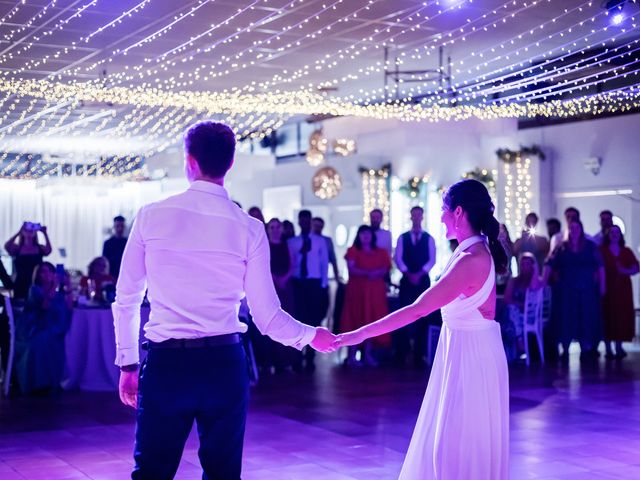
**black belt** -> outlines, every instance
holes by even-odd
[[[201,348],[221,346],[237,344],[241,342],[240,334],[236,333],[214,336],[190,339],[169,339],[162,342],[145,341],[142,346],[143,350],[157,349],[196,348]]]

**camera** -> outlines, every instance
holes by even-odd
[[[42,230],[41,229],[41,225],[40,223],[28,222],[24,222],[24,224],[23,226],[25,230],[36,231]]]

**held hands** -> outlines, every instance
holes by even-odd
[[[335,350],[334,343],[336,337],[330,331],[323,327],[317,327],[315,336],[310,344],[311,347],[320,352],[325,353],[333,352]]]
[[[334,349],[338,349],[336,348],[351,346],[359,344],[366,340],[367,338],[360,329],[354,331],[338,335],[335,340],[333,344]]]
[[[119,384],[119,395],[123,404],[137,409],[138,381],[138,371],[133,371],[129,372],[121,370]]]

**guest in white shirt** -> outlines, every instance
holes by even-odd
[[[395,251],[395,261],[398,268],[403,274],[400,284],[399,303],[401,307],[410,305],[425,291],[430,287],[430,279],[429,274],[436,261],[436,251],[435,242],[432,236],[422,229],[424,211],[420,206],[415,206],[410,210],[412,226],[411,230],[402,234],[398,239]],[[418,366],[423,366],[426,349],[426,333],[429,321],[426,317],[395,332],[393,339],[396,361],[403,365],[410,350],[410,344],[413,340],[413,347],[414,363]]]
[[[125,404],[137,408],[133,479],[169,479],[175,476],[185,443],[195,419],[200,441],[199,456],[206,478],[239,479],[248,399],[248,377],[245,356],[239,335],[248,328],[238,320],[238,308],[245,291],[254,321],[260,330],[281,343],[301,349],[307,344],[327,352],[334,337],[327,330],[304,325],[282,310],[274,289],[269,266],[269,247],[263,225],[246,214],[230,200],[224,186],[224,177],[233,164],[235,149],[235,133],[222,123],[202,122],[190,127],[185,136],[185,173],[191,185],[185,192],[144,207],[139,211],[125,249],[113,308],[117,349],[116,364],[121,367],[120,398]],[[147,288],[152,314],[144,329],[149,353],[138,375],[140,306]]]
[[[308,210],[301,210],[298,215],[298,220],[301,234],[288,240],[288,244],[293,272],[294,295],[296,308],[296,317],[303,323],[316,327],[320,325],[326,316],[329,302],[328,291],[328,264],[329,260],[327,244],[324,238],[311,232],[312,213]],[[306,369],[311,371],[315,369],[313,349],[306,348],[304,357]],[[300,356],[297,367],[301,367],[302,358]]]
[[[597,234],[592,237],[593,241],[599,246],[602,246],[607,235],[612,226],[614,225],[613,220],[613,213],[609,210],[604,210],[599,213],[601,229]]]
[[[381,227],[384,217],[381,209],[375,208],[369,213],[370,223],[371,227],[376,238],[376,243],[377,247],[386,250],[390,257],[392,254],[392,239],[391,232],[382,228]]]

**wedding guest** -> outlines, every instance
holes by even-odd
[[[13,257],[15,277],[14,284],[14,298],[21,300],[27,299],[26,298],[33,280],[33,275],[35,268],[43,262],[43,258],[51,254],[52,249],[46,226],[42,226],[29,222],[24,222],[19,232],[12,236],[5,244],[6,251]],[[38,232],[42,232],[45,242],[44,246],[40,244],[38,238]]]
[[[594,358],[598,356],[597,347],[602,335],[601,297],[605,292],[605,275],[602,256],[596,244],[585,237],[584,230],[581,221],[574,220],[569,223],[569,237],[554,252],[546,264],[544,278],[545,284],[553,270],[557,275],[557,280],[553,286],[552,298],[553,319],[556,335],[563,347],[562,360],[568,359],[569,346],[572,340],[577,339],[581,347],[581,358]]]
[[[5,308],[0,308],[0,370],[5,371],[7,363],[9,351],[10,342],[9,321],[7,313]],[[2,288],[9,290],[13,290],[14,286],[13,281],[6,271],[3,263],[0,257],[0,282],[2,282]],[[4,307],[4,301],[0,295],[0,307]]]
[[[593,236],[593,240],[598,246],[602,246],[605,238],[608,232],[613,226],[613,213],[609,210],[604,210],[599,213],[600,223],[601,229],[597,234]]]
[[[118,278],[123,254],[127,241],[127,237],[125,236],[126,226],[126,221],[124,217],[118,214],[113,220],[113,235],[103,243],[103,247],[102,256],[108,260],[109,270],[109,274],[116,279]]]
[[[513,248],[514,246],[507,228],[506,224],[499,224],[499,234],[498,238],[507,256],[507,268],[502,272],[496,274],[496,292],[500,295],[504,294],[508,280],[512,277],[512,270]]]
[[[288,240],[294,237],[295,235],[295,228],[292,222],[288,220],[284,220],[282,223],[282,235],[283,241],[288,242]]]
[[[16,366],[18,382],[23,393],[43,394],[58,390],[62,381],[65,359],[64,338],[69,327],[72,308],[72,298],[68,275],[61,279],[57,278],[55,267],[50,262],[44,262],[35,268],[33,281],[21,320],[17,325],[16,338]]]
[[[332,238],[328,236],[322,234],[325,224],[324,220],[320,217],[314,217],[312,220],[312,232],[315,234],[324,238],[327,244],[329,263],[333,269],[334,277],[338,282],[342,282],[341,276],[339,272],[337,264],[337,259],[334,244]]]
[[[267,224],[267,235],[269,240],[270,252],[270,264],[271,272],[276,292],[281,304],[282,309],[286,312],[291,314],[295,314],[295,308],[292,279],[292,273],[291,260],[289,250],[287,243],[283,238],[282,222],[277,218],[273,218]],[[277,372],[285,368],[292,367],[295,361],[295,355],[297,352],[294,348],[283,345],[269,339],[270,344],[271,360]]]
[[[580,213],[578,209],[570,206],[565,209],[564,213],[567,229],[559,234],[557,234],[550,238],[550,252],[552,253],[560,244],[568,239],[569,235],[569,227],[572,222],[577,221],[581,221]],[[587,240],[593,241],[592,237],[585,233],[584,235]]]
[[[391,269],[391,259],[386,249],[378,248],[376,237],[371,226],[361,225],[358,230],[353,246],[349,248],[345,256],[349,271],[349,278],[346,289],[340,329],[343,333],[359,328],[387,315],[389,311],[386,294],[386,283],[384,279]],[[363,361],[368,365],[377,365],[376,361],[372,354],[373,340],[368,340],[363,343]],[[350,346],[347,361],[347,365],[355,365],[358,346]],[[385,337],[377,339],[382,343],[388,345],[390,338]]]
[[[514,326],[517,343],[517,351],[521,353],[524,349],[523,329],[524,330],[523,318],[526,295],[528,289],[536,290],[542,287],[541,280],[539,277],[539,270],[536,257],[530,252],[523,252],[519,258],[518,271],[518,276],[510,278],[507,284],[504,295],[504,302],[507,307],[506,314]]]
[[[540,269],[542,268],[545,260],[549,253],[549,241],[544,236],[540,235],[537,227],[539,219],[536,213],[532,212],[526,216],[525,223],[525,227],[522,232],[521,237],[517,239],[513,246],[513,255],[519,258],[523,252],[528,252],[532,253],[536,260]]]
[[[605,294],[603,298],[603,310],[604,337],[607,358],[623,358],[628,355],[622,346],[622,341],[631,342],[635,335],[635,314],[632,287],[630,277],[638,273],[640,266],[632,250],[625,246],[625,239],[619,226],[612,225],[605,233],[601,250],[604,261],[606,284]],[[614,354],[611,343],[615,342],[616,349]]]
[[[549,255],[553,253],[554,248],[562,243],[563,234],[562,233],[562,226],[560,221],[556,218],[549,218],[546,222],[548,236],[550,244],[549,251]]]
[[[327,243],[324,238],[314,234],[311,230],[312,213],[308,210],[301,210],[298,215],[298,221],[301,233],[288,241],[293,273],[294,296],[296,308],[296,318],[304,324],[315,327],[319,327],[327,313],[329,301],[328,294],[328,254]],[[315,356],[313,349],[306,348],[304,355],[307,370],[315,370],[314,360]],[[302,357],[297,362],[301,363]]]
[[[382,228],[382,224],[384,217],[382,210],[378,208],[374,208],[369,214],[370,224],[376,240],[377,247],[386,250],[390,257],[392,254],[392,239],[391,232]]]
[[[252,217],[255,218],[264,224],[265,224],[265,219],[263,214],[260,208],[256,206],[251,206],[253,207],[250,207],[247,213]]]
[[[436,251],[435,242],[432,236],[422,229],[424,211],[422,207],[415,206],[410,210],[412,229],[404,233],[398,238],[395,251],[395,261],[398,268],[402,273],[402,278],[400,282],[399,301],[400,308],[412,304],[431,284],[429,274],[436,261]],[[423,365],[426,351],[426,341],[428,321],[425,317],[395,332],[393,339],[397,363],[404,363],[407,355],[411,349],[411,343],[413,342],[414,363],[419,366]]]
[[[110,271],[109,262],[106,257],[97,257],[92,260],[88,266],[88,271],[87,275],[82,277],[80,281],[80,286],[82,293],[88,297],[88,298],[92,296],[99,301],[104,300],[104,289],[109,285],[115,287],[116,279],[108,273]]]
[[[0,281],[2,285],[2,287],[6,289],[11,290],[14,288],[14,284],[12,279],[10,275],[8,274],[2,261],[0,257]]]

